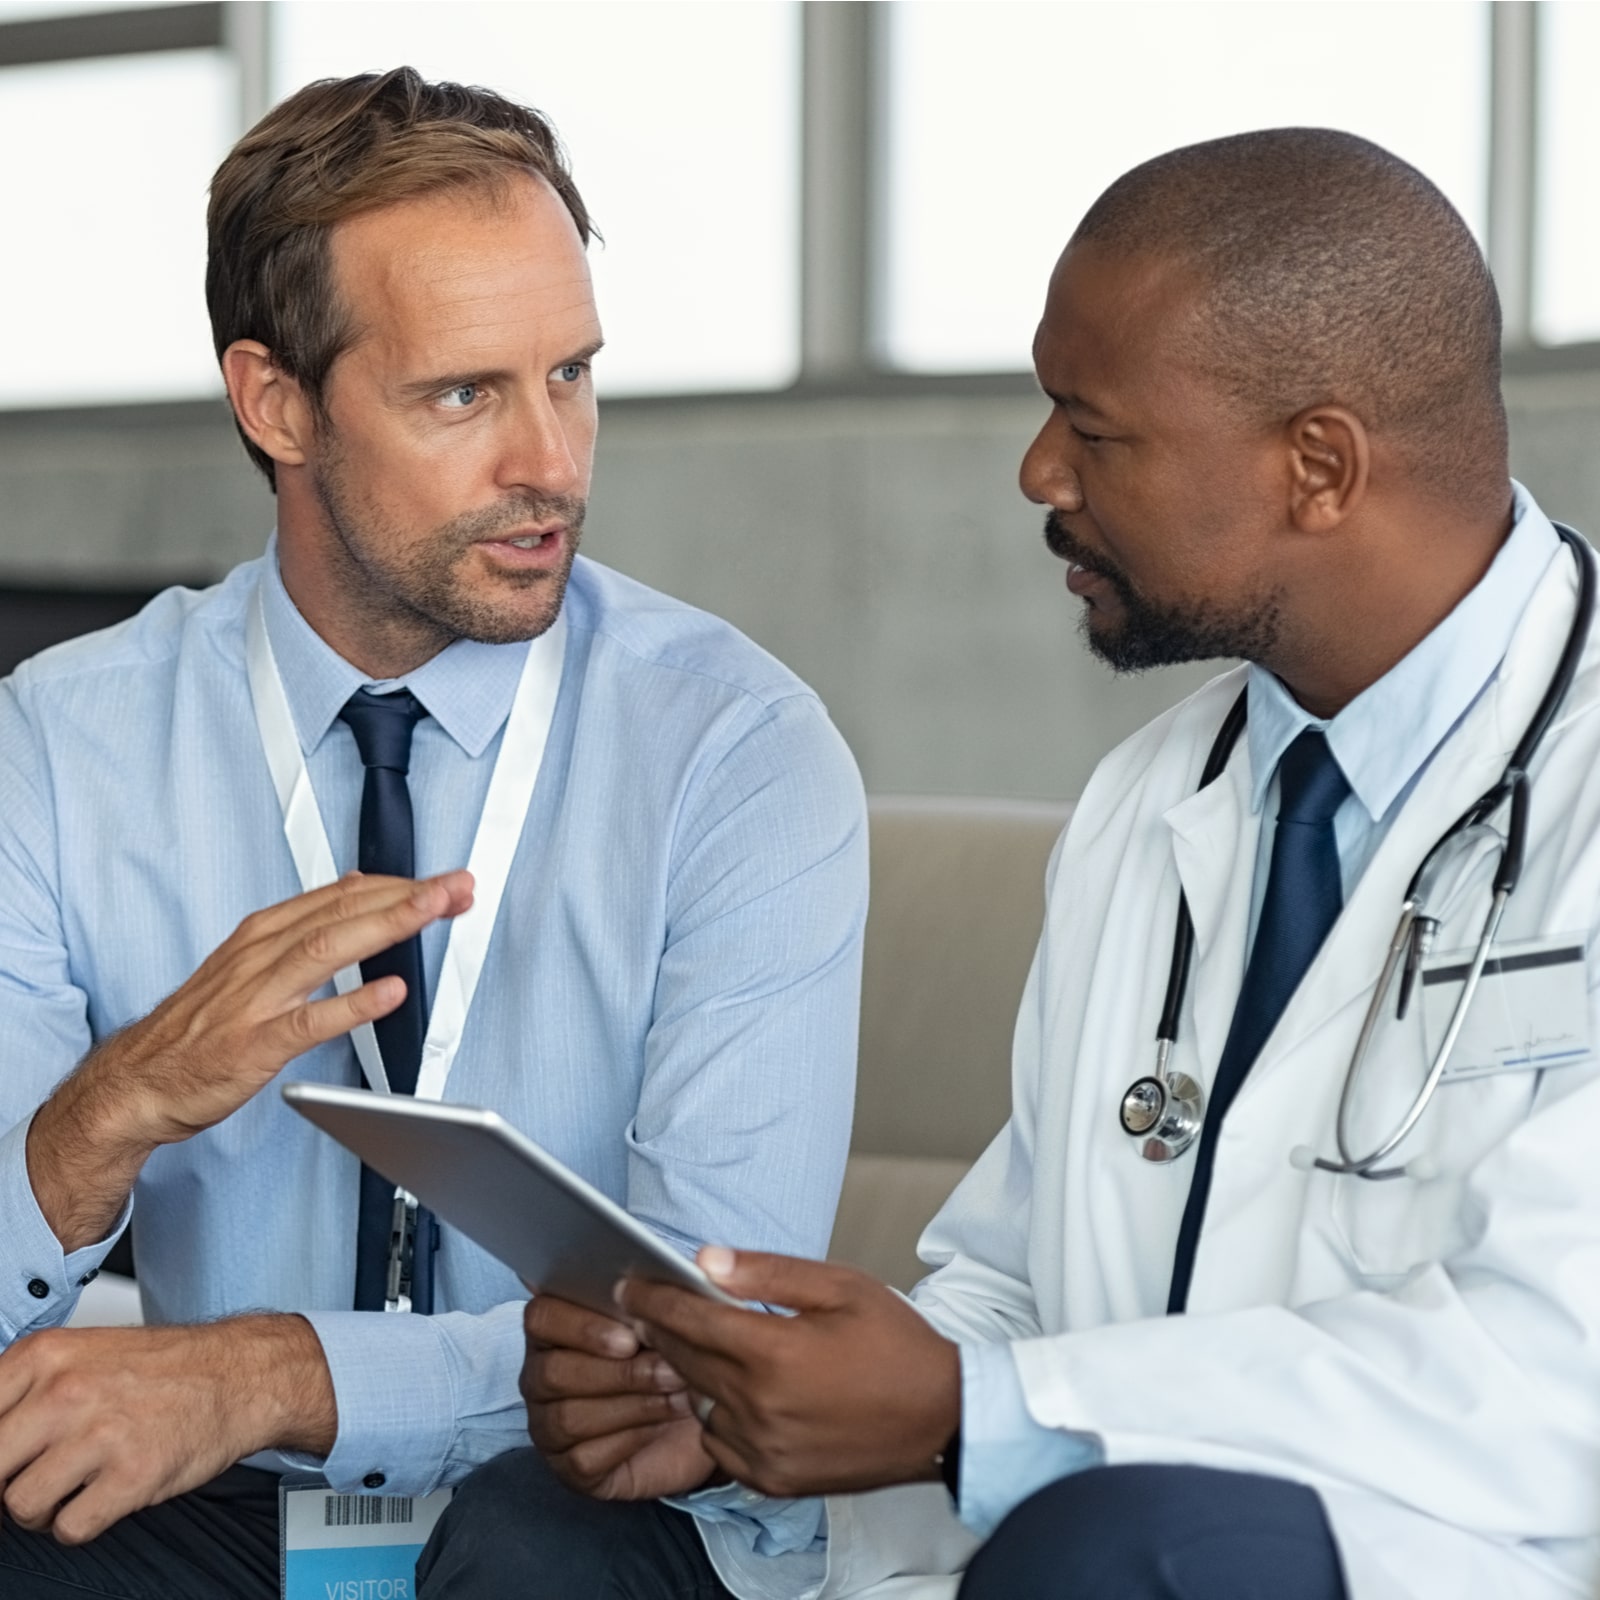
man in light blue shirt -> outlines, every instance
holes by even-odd
[[[1328,130],[1280,128],[1189,146],[1128,172],[1090,209],[1056,267],[1033,355],[1051,411],[1021,466],[1096,653],[1123,670],[1222,655],[1246,660],[1111,752],[1096,770],[1051,861],[1045,928],[1016,1024],[1013,1116],[923,1236],[930,1273],[907,1302],[847,1268],[709,1247],[699,1261],[731,1295],[794,1308],[784,1319],[716,1305],[662,1285],[620,1284],[618,1312],[686,1385],[713,1460],[756,1494],[700,1514],[719,1573],[741,1600],[1219,1600],[1249,1594],[1327,1600],[1588,1595],[1600,1579],[1600,1286],[1594,1261],[1600,1176],[1581,1136],[1600,1103],[1600,640],[1590,626],[1596,556],[1509,480],[1495,288],[1470,230],[1424,175],[1362,139]],[[1505,855],[1480,833],[1429,902],[1439,944],[1420,986],[1445,999],[1400,1015],[1378,977],[1418,866],[1465,815],[1505,831],[1513,782],[1531,805],[1520,874],[1451,1072],[1417,1120],[1406,1113],[1437,1055]],[[1194,1142],[1136,1117],[1161,1028],[1164,1087],[1188,1077],[1207,1101]],[[1187,984],[1167,1006],[1179,904],[1194,938]],[[1374,1025],[1348,1138],[1342,1091]],[[1248,735],[1217,743],[1242,699]],[[1544,1064],[1529,1042],[1549,1034],[1562,1064]],[[529,1313],[535,1332],[555,1323],[548,1301]]]
[[[589,221],[548,127],[534,111],[403,70],[304,89],[243,139],[213,182],[208,293],[219,355],[241,436],[278,494],[277,531],[265,554],[207,592],[167,591],[128,625],[46,652],[0,686],[0,1040],[0,1589],[12,1600],[86,1588],[133,1599],[277,1594],[276,1479],[235,1462],[320,1464],[334,1488],[413,1495],[453,1482],[527,1437],[518,1385],[526,1293],[510,1271],[447,1228],[436,1247],[433,1316],[356,1310],[358,1162],[280,1103],[278,1081],[360,1082],[348,1030],[417,1000],[393,974],[332,994],[334,973],[420,935],[421,994],[439,998],[451,923],[485,890],[464,868],[527,667],[559,681],[526,817],[484,822],[517,830],[505,889],[445,1094],[499,1112],[685,1253],[714,1238],[819,1256],[826,1247],[848,1142],[865,885],[865,816],[855,765],[813,694],[734,629],[577,556],[597,418],[590,369],[601,340],[584,253]],[[419,704],[403,784],[414,823],[414,872],[305,884],[291,846],[306,794],[281,807],[269,755],[308,778],[337,874],[357,867],[368,773],[344,713],[360,691]],[[131,1221],[147,1323],[144,1329],[64,1330],[78,1295]],[[282,683],[287,748],[272,746],[257,668]],[[682,1397],[662,1396],[660,1428],[702,1458]]]

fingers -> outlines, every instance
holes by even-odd
[[[617,1361],[635,1356],[640,1348],[637,1335],[625,1322],[552,1295],[536,1295],[524,1309],[524,1323],[527,1336],[531,1344],[580,1351],[592,1356]]]
[[[419,883],[401,879],[367,878],[344,881],[341,892],[280,933],[255,955],[269,964],[261,979],[278,993],[265,999],[268,1012],[290,1005],[268,1024],[270,1048],[288,1058],[392,1012],[405,1000],[405,984],[398,978],[375,980],[348,993],[313,1002],[304,999],[341,970],[404,941],[441,916],[457,914],[471,905],[470,874],[457,873]]]
[[[757,1469],[745,1452],[742,1441],[728,1437],[726,1433],[702,1430],[702,1447],[721,1472],[738,1483],[755,1488]],[[719,1421],[714,1412],[713,1422]]]
[[[744,1361],[725,1354],[720,1350],[686,1339],[656,1324],[648,1324],[652,1344],[693,1391],[723,1399],[746,1370]],[[761,1313],[730,1313],[755,1318]]]
[[[766,1318],[764,1313],[724,1306],[692,1291],[668,1285],[627,1278],[616,1287],[617,1303],[634,1324],[636,1334],[642,1328],[653,1345],[657,1331],[664,1331],[696,1347],[737,1356],[745,1352],[749,1338]],[[665,1345],[656,1345],[664,1355],[668,1353]]]
[[[683,1420],[691,1415],[687,1391],[672,1393],[621,1395],[592,1399],[568,1399],[533,1408],[530,1412],[530,1435],[544,1453],[566,1453],[584,1442],[659,1424]]]
[[[358,906],[361,894],[383,893],[397,886],[415,887],[418,883],[440,883],[454,898],[464,887],[469,903],[472,886],[471,874],[461,870],[426,880],[414,880],[351,872],[330,883],[297,895],[256,912],[241,925],[241,930],[248,928],[253,936],[267,938],[284,932],[310,919],[324,920],[331,914],[339,916],[343,908]]]
[[[49,1442],[49,1432],[36,1392],[61,1379],[72,1335],[64,1330],[49,1329],[22,1337],[0,1356],[0,1486],[5,1486],[44,1451]]]
[[[456,915],[471,905],[470,874],[454,873],[419,882],[400,879],[363,879],[342,885],[333,899],[319,904],[296,922],[266,938],[255,954],[292,995],[304,995],[316,989],[337,971],[405,941],[440,917]]]
[[[740,1299],[797,1310],[832,1310],[841,1307],[867,1276],[850,1268],[779,1254],[734,1250],[721,1246],[702,1247],[696,1261],[718,1287]]]
[[[680,1392],[686,1387],[683,1379],[659,1355],[646,1351],[626,1361],[615,1361],[560,1349],[538,1349],[528,1361],[524,1393],[530,1405],[564,1399],[627,1394],[656,1394]]]
[[[99,1461],[98,1453],[85,1438],[78,1437],[51,1445],[35,1457],[6,1484],[3,1501],[6,1514],[20,1526],[38,1534],[50,1531],[64,1502],[91,1478]]]
[[[120,1473],[106,1471],[94,1475],[83,1489],[60,1507],[51,1528],[52,1535],[62,1544],[72,1546],[87,1543],[98,1537],[114,1524],[148,1504],[148,1496],[142,1493],[133,1480]]]
[[[565,1481],[589,1491],[654,1440],[661,1436],[671,1424],[661,1423],[630,1429],[584,1441],[571,1449],[548,1457],[552,1466]]]
[[[374,1021],[394,1011],[405,999],[406,985],[402,978],[389,976],[365,984],[349,993],[303,1004],[279,1019],[281,1053],[296,1055],[349,1032],[362,1023]]]
[[[60,1343],[63,1330],[49,1329],[17,1339],[8,1349],[0,1352],[0,1418],[4,1418],[32,1388],[41,1365],[48,1366],[53,1363],[55,1347]],[[6,1475],[0,1470],[0,1483]]]

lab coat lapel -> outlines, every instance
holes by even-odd
[[[1172,832],[1174,859],[1195,929],[1194,959],[1189,982],[1190,1010],[1200,1066],[1207,1082],[1220,1058],[1240,988],[1254,868],[1260,830],[1260,818],[1249,805],[1249,763],[1242,737],[1224,773],[1214,782],[1168,810],[1164,818]],[[1180,1038],[1190,1022],[1180,1019]]]

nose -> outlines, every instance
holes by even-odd
[[[1019,475],[1020,488],[1028,500],[1064,512],[1075,512],[1083,509],[1084,499],[1081,485],[1072,463],[1072,435],[1060,408],[1053,409],[1023,457]]]
[[[497,481],[503,489],[526,489],[545,497],[585,495],[594,429],[592,413],[581,417],[567,414],[577,408],[553,405],[547,396],[537,396],[522,406],[508,407],[499,454]]]

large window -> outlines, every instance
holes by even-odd
[[[1536,339],[1551,344],[1600,339],[1600,192],[1595,171],[1600,160],[1600,101],[1595,80],[1600,63],[1600,5],[1563,2],[1539,7],[1541,66],[1537,144],[1540,160],[1535,247],[1533,328]]]
[[[1051,266],[1078,218],[1101,190],[1127,167],[1176,145],[1268,125],[1326,125],[1354,131],[1384,144],[1429,173],[1482,236],[1487,190],[1488,7],[1475,4],[1068,4],[916,3],[891,7],[886,287],[881,323],[887,356],[893,365],[925,372],[1025,367]]]
[[[235,74],[220,50],[190,50],[0,69],[0,214],[7,218],[0,267],[0,406],[17,408],[183,397],[220,392],[203,301],[205,192],[212,171],[234,137],[238,113]]]
[[[855,379],[1024,370],[1050,267],[1081,211],[1119,171],[1178,143],[1279,123],[1345,127],[1389,146],[1433,177],[1493,249],[1514,343],[1600,342],[1600,221],[1592,176],[1600,139],[1600,2],[1565,0],[1497,7],[1474,0],[890,0],[870,6],[822,0],[263,0],[183,6],[136,0],[0,0],[0,198],[8,247],[0,253],[0,408],[207,397],[219,391],[203,308],[204,203],[209,176],[247,119],[312,78],[411,64],[427,75],[483,83],[548,112],[569,147],[577,179],[606,239],[590,252],[607,346],[596,371],[603,396],[755,390]]]
[[[601,394],[779,387],[794,380],[798,363],[798,136],[799,6],[774,3],[706,3],[368,4],[298,0],[274,7],[274,92],[279,96],[312,79],[410,64],[427,76],[482,83],[548,113],[569,149],[577,182],[606,239],[590,253],[606,346],[595,368]]]

